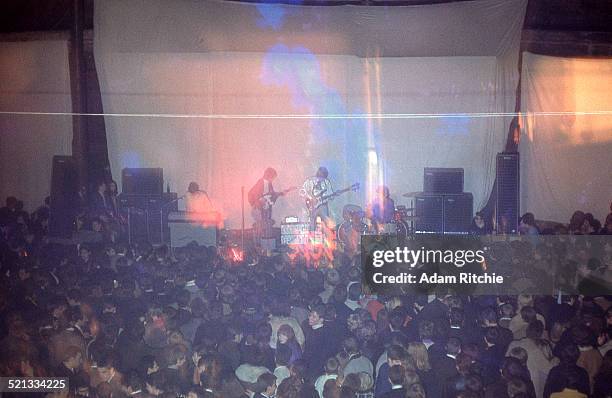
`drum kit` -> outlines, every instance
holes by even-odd
[[[396,206],[392,222],[381,224],[373,224],[366,218],[366,214],[360,206],[349,204],[344,207],[343,212],[343,222],[337,226],[337,240],[345,246],[353,246],[350,236],[361,235],[387,235],[392,236],[405,237],[412,233],[415,229],[414,223],[420,218],[415,214],[415,208],[402,205]],[[408,198],[414,198],[419,192],[411,192],[401,195]]]

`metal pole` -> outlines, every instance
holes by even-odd
[[[245,209],[244,200],[245,188],[243,185],[241,188],[241,204],[242,216],[241,237],[241,247],[243,254],[244,252],[244,244],[245,224]]]

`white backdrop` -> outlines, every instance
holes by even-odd
[[[6,196],[13,195],[24,201],[26,209],[35,210],[50,193],[51,164],[53,155],[71,155],[72,120],[70,116],[44,116],[0,114],[0,199],[3,207]],[[0,42],[0,112],[71,112],[71,104],[67,41],[52,41]]]
[[[484,205],[493,183],[495,154],[503,149],[510,118],[403,118],[361,119],[334,116],[367,112],[377,114],[508,112],[514,111],[518,46],[526,2],[493,0],[410,7],[345,7],[261,6],[223,2],[165,1],[129,2],[110,0],[95,3],[95,50],[105,112],[135,116],[106,116],[111,168],[118,181],[122,167],[162,167],[172,189],[181,192],[192,179],[208,191],[233,228],[239,223],[240,186],[250,187],[268,165],[279,169],[278,188],[301,183],[321,163],[331,169],[336,189],[358,180],[368,193],[381,182],[388,184],[399,203],[403,192],[422,190],[423,167],[463,167],[466,171],[466,191],[474,193],[476,209]],[[276,216],[299,213],[300,203],[295,196],[280,201]],[[345,197],[333,204],[337,210],[345,202],[364,203],[364,192]],[[216,115],[211,117],[164,117],[169,114],[194,115]],[[141,117],[137,114],[165,115]],[[327,118],[307,118],[324,114]]]
[[[572,112],[612,111],[612,59],[591,59],[561,58],[524,53],[522,79],[522,111],[528,113],[522,120],[522,137],[520,142],[522,187],[521,194],[521,211],[531,211],[540,219],[568,222],[573,212],[579,210],[592,213],[603,222],[610,211],[609,207],[612,200],[612,122],[609,115],[571,115]],[[528,112],[570,112],[562,116],[536,116]]]

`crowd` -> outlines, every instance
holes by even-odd
[[[90,222],[82,216],[86,231],[100,233],[100,239],[72,245],[50,243],[47,234],[49,215],[48,203],[29,215],[14,197],[0,211],[0,376],[67,377],[70,389],[49,396],[142,397],[302,398],[391,397],[428,398],[596,398],[612,396],[612,296],[533,294],[525,292],[514,295],[457,295],[441,290],[432,295],[377,296],[362,290],[360,262],[336,252],[332,266],[324,268],[305,267],[301,258],[280,253],[271,257],[250,256],[238,263],[224,257],[216,248],[193,245],[174,250],[140,241],[129,245],[116,234],[106,233],[107,224],[96,213]],[[599,259],[575,257],[575,271],[612,272],[612,247],[609,243]],[[582,212],[567,227],[552,232],[589,233],[597,225]],[[523,228],[533,235],[532,217],[523,217]],[[612,213],[598,232],[612,231]]]

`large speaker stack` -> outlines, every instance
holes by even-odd
[[[170,242],[170,232],[168,226],[168,212],[178,211],[177,194],[170,192],[163,193],[163,168],[124,168],[122,172],[122,192],[119,196],[119,209],[124,219],[128,220],[128,229],[130,242],[139,241],[147,241],[154,244],[166,243]]]
[[[78,181],[78,174],[75,160],[70,156],[53,156],[50,198],[49,236],[57,238],[70,238],[72,234],[73,224],[78,207],[77,203]]]
[[[463,192],[464,186],[464,170],[460,168],[424,168],[424,192],[415,195],[415,214],[417,218],[415,224],[415,232],[420,233],[453,234],[468,234],[473,214],[473,194]]]
[[[496,198],[495,209],[497,229],[499,233],[517,234],[518,228],[518,223],[520,211],[519,202],[520,204],[520,193],[519,188],[520,184],[519,153],[500,153],[497,155],[496,168]]]

